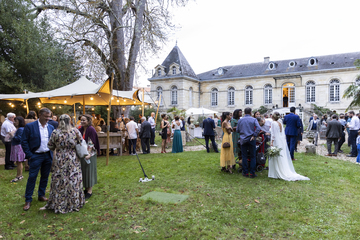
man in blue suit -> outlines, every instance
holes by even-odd
[[[207,152],[209,153],[210,151],[208,144],[209,144],[209,139],[211,140],[213,147],[214,150],[217,154],[218,152],[218,150],[217,145],[215,141],[215,136],[214,132],[215,126],[214,120],[211,117],[213,116],[208,116],[203,122],[204,134],[206,145]]]
[[[291,107],[290,110],[290,114],[286,115],[283,122],[286,125],[285,132],[287,143],[290,153],[292,160],[296,160],[294,157],[294,152],[297,141],[298,129],[299,128],[301,127],[300,117],[297,115],[295,115],[295,107]]]
[[[39,185],[38,196],[38,201],[45,201],[49,200],[45,196],[45,192],[52,163],[52,153],[49,149],[47,145],[54,128],[52,125],[48,124],[51,115],[51,111],[46,108],[42,108],[39,112],[39,119],[31,123],[26,124],[23,133],[21,141],[21,145],[24,152],[30,168],[29,171],[29,175],[26,188],[25,197],[26,204],[22,209],[26,211],[29,210],[32,201],[32,197],[35,186],[36,181],[39,170],[41,171],[41,176]]]

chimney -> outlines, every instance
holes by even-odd
[[[264,57],[264,63],[267,63],[265,64],[269,63],[270,59],[270,57]]]

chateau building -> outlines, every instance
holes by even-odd
[[[155,100],[162,96],[160,107],[164,110],[175,106],[180,109],[187,109],[191,107],[202,107],[212,109],[219,112],[228,111],[232,112],[237,108],[243,109],[247,107],[256,108],[264,106],[270,109],[277,109],[301,106],[304,110],[311,110],[311,103],[343,113],[352,100],[342,98],[345,89],[352,84],[360,84],[360,70],[354,66],[354,61],[360,58],[360,52],[349,53],[320,56],[311,56],[306,58],[272,61],[269,57],[265,57],[263,62],[220,67],[200,74],[196,74],[180,50],[178,46],[175,46],[162,64],[155,67],[155,73],[149,80],[151,84],[151,94]]]

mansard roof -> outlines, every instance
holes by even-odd
[[[180,50],[178,46],[175,46],[161,65],[165,67],[165,70],[166,76],[163,77],[169,76],[168,75],[170,69],[169,68],[171,64],[176,63],[180,66],[180,71],[179,76],[187,76],[198,79],[197,78],[197,76],[188,62]],[[157,77],[155,72],[153,76],[153,78]],[[173,76],[175,75],[170,75]]]
[[[333,54],[335,55],[317,56],[312,57],[275,61],[266,61],[257,63],[253,63],[229,66],[225,66],[202,73],[197,75],[199,80],[203,81],[233,78],[246,78],[260,76],[270,76],[287,75],[287,76],[303,74],[307,72],[311,72],[351,68],[355,68],[354,63],[355,59],[360,59],[360,52],[352,52],[354,53]],[[222,67],[223,71],[219,71]]]

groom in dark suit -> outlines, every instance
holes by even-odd
[[[141,129],[139,134],[140,140],[141,138],[141,142],[143,153],[144,154],[149,154],[150,152],[150,139],[152,135],[151,130],[152,132],[151,125],[148,121],[147,122],[145,117],[142,117],[141,120]]]
[[[298,129],[299,128],[301,127],[301,121],[299,116],[297,115],[295,115],[295,107],[291,107],[290,110],[290,114],[286,115],[284,118],[284,125],[286,125],[285,132],[287,143],[290,153],[292,160],[296,160],[294,157],[294,152],[297,141]]]
[[[29,175],[26,187],[25,198],[26,203],[23,209],[25,211],[29,210],[32,201],[32,197],[35,186],[36,181],[39,170],[40,170],[41,174],[38,193],[38,201],[46,201],[48,200],[45,196],[46,189],[49,175],[52,163],[52,151],[49,150],[48,146],[48,142],[54,128],[52,125],[48,124],[51,115],[51,111],[46,108],[42,108],[39,112],[39,119],[31,123],[26,124],[23,133],[21,141],[21,145],[24,152],[30,168],[29,171]]]

